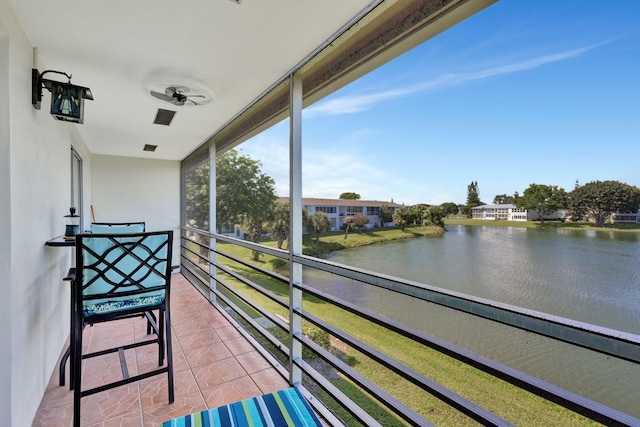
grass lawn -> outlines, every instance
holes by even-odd
[[[316,238],[315,234],[307,234],[303,236],[303,253],[310,255],[316,255],[333,251],[378,243],[386,241],[403,239],[426,236],[438,236],[445,232],[441,227],[408,226],[403,230],[396,227],[374,228],[359,233],[351,232],[345,237],[344,232],[328,232],[320,234],[319,242],[316,242]]]
[[[361,318],[315,298],[305,297],[303,304],[304,310],[330,323],[351,335],[385,353],[444,386],[517,425],[539,425],[552,426],[593,425],[597,424],[576,414],[450,358]],[[475,424],[472,420],[351,348],[340,347],[342,357],[348,364],[430,421],[438,425],[453,426]],[[315,236],[307,235],[304,239],[304,253],[317,253],[397,239],[440,235],[443,230],[427,227],[407,227],[404,231],[394,228],[373,229],[360,234],[351,232],[346,240],[343,233],[321,233],[319,245],[315,243]],[[386,426],[405,425],[402,421],[384,412],[378,404],[345,377],[331,380],[335,385]],[[245,277],[270,290],[284,299],[288,299],[288,285],[268,277],[253,269],[231,261],[226,261],[220,257],[219,262],[226,264]],[[224,278],[227,282],[249,298],[271,312],[287,315],[283,308],[248,286],[230,278]],[[251,259],[251,251],[241,247],[219,242],[218,249],[246,260]],[[265,254],[256,264],[268,269],[271,257]],[[348,425],[354,425],[348,413],[340,413]],[[289,270],[285,267],[278,270],[281,274],[287,274]],[[265,241],[266,246],[275,246],[275,241]],[[335,410],[341,412],[336,404]]]

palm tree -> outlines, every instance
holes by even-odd
[[[266,224],[265,229],[273,233],[276,239],[278,248],[282,249],[284,241],[288,237],[289,221],[289,203],[282,203],[276,202],[273,210],[272,217]]]
[[[320,243],[319,242],[319,235],[321,232],[330,230],[331,225],[330,220],[326,213],[322,212],[316,211],[311,216],[309,220],[309,226],[314,228],[316,235],[316,244]]]

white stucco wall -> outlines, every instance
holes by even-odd
[[[157,160],[99,155],[93,155],[91,163],[92,201],[96,222],[113,222],[146,221],[146,231],[174,230],[173,258],[173,265],[179,265],[180,188],[180,161]]]
[[[72,143],[87,151],[82,138],[75,134],[74,125],[53,120],[48,113],[48,100],[43,101],[43,110],[37,111],[31,105],[31,69],[33,65],[33,49],[5,0],[0,0],[0,176],[0,236],[0,317],[0,348],[0,413],[8,426],[30,425],[69,333],[69,285],[61,280],[71,262],[71,251],[66,248],[52,248],[44,246],[46,241],[64,232],[64,216],[68,211],[70,196],[70,148]],[[49,64],[38,64],[42,70]]]
[[[4,13],[0,4],[0,234],[3,238],[0,242],[0,277],[6,279],[11,277],[11,254],[10,247],[11,243],[10,222],[10,175],[9,158],[10,154],[9,127],[10,116],[9,111],[9,36],[6,32],[1,17]],[[2,367],[11,367],[11,347],[6,345],[0,345],[0,414],[11,414],[11,371]],[[10,325],[11,313],[11,290],[8,279],[0,282],[0,325]],[[11,339],[11,329],[4,326],[0,330],[0,339],[4,343]]]

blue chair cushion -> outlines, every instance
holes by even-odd
[[[154,306],[163,302],[164,300],[164,293],[161,295],[139,297],[132,299],[114,300],[106,299],[102,300],[86,301],[83,305],[83,313],[85,317],[95,315],[115,312],[134,308],[138,308]]]
[[[107,234],[130,233],[139,233],[145,231],[144,224],[118,225],[113,225],[95,224],[91,223],[90,228],[91,232],[95,234]]]
[[[167,284],[164,275],[167,263],[166,259],[168,246],[172,242],[167,242],[166,235],[156,235],[146,236],[143,241],[143,245],[134,245],[141,239],[137,237],[114,237],[118,242],[133,245],[132,253],[127,253],[110,238],[96,235],[95,237],[87,236],[83,238],[83,265],[83,312],[87,315],[116,311],[159,304],[164,300],[165,288],[157,289]],[[124,292],[136,294],[118,295]],[[158,247],[163,248],[154,253]]]

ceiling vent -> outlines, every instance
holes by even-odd
[[[145,144],[143,150],[143,151],[154,152],[156,150],[157,146],[158,145]]]
[[[174,117],[177,111],[161,109],[159,108],[156,115],[155,119],[153,123],[156,124],[169,126]]]

